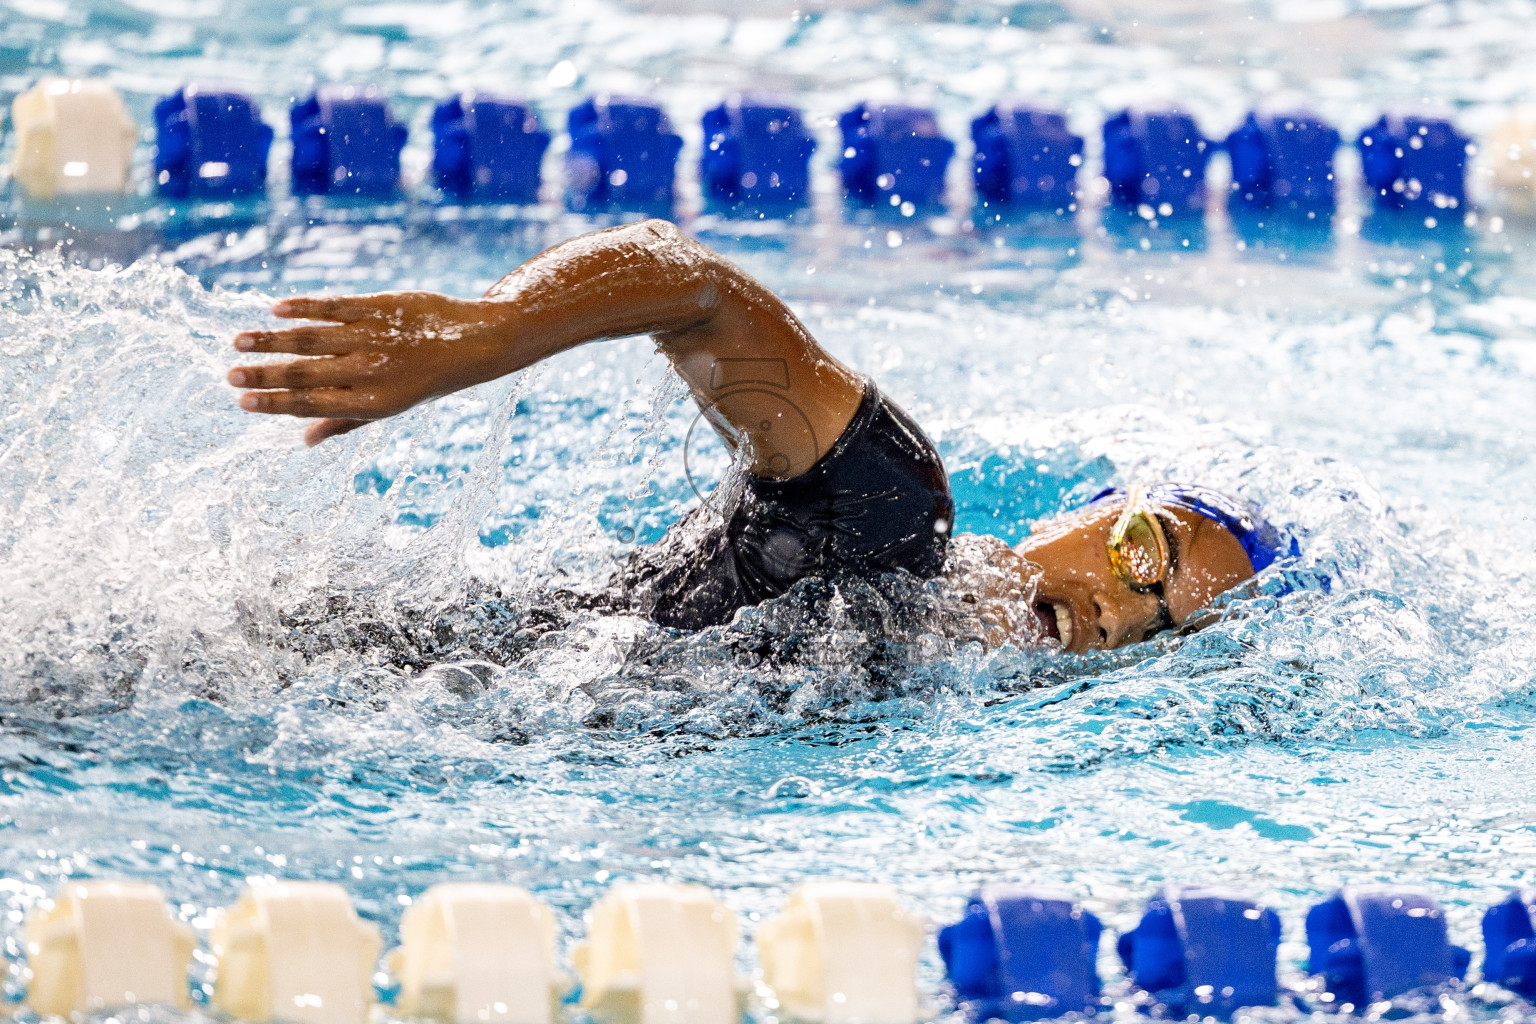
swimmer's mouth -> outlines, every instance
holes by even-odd
[[[1034,612],[1042,630],[1046,637],[1057,640],[1065,648],[1070,647],[1073,635],[1073,625],[1071,612],[1067,605],[1050,601],[1039,601],[1034,606]]]

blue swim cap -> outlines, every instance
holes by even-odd
[[[1293,536],[1288,544],[1276,528],[1264,518],[1258,506],[1246,500],[1231,498],[1219,492],[1197,485],[1173,483],[1162,483],[1146,488],[1146,495],[1153,503],[1186,509],[1221,525],[1240,542],[1256,574],[1282,557],[1299,555],[1299,546]],[[1089,502],[1089,506],[1127,494],[1122,488],[1110,487],[1095,495]]]

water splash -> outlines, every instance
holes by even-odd
[[[309,690],[354,691],[388,715],[396,703],[439,692],[462,705],[457,719],[495,721],[488,734],[525,742],[545,729],[740,736],[863,714],[888,702],[926,703],[986,690],[1064,689],[1071,699],[1036,698],[1042,764],[1073,767],[1179,745],[1267,740],[1340,742],[1375,729],[1427,736],[1480,717],[1473,709],[1524,695],[1529,680],[1509,670],[1527,648],[1519,625],[1531,606],[1518,584],[1529,564],[1514,550],[1491,562],[1486,537],[1472,545],[1422,511],[1401,519],[1353,468],[1130,407],[1062,418],[1003,416],[945,434],[962,509],[1019,505],[1019,521],[1046,515],[1114,479],[1193,479],[1258,499],[1304,551],[1227,601],[1226,618],[1203,633],[1085,659],[974,651],[940,622],[945,599],[937,585],[809,584],[728,626],[686,638],[598,610],[581,597],[598,591],[624,545],[593,529],[614,490],[653,522],[679,503],[676,486],[657,481],[665,419],[685,414],[677,404],[635,402],[618,427],[603,424],[607,410],[575,395],[533,404],[526,379],[416,412],[351,444],[300,450],[291,424],[233,414],[223,381],[229,335],[265,315],[256,297],[206,290],[184,275],[148,263],[91,273],[50,258],[4,257],[3,279],[11,298],[0,320],[8,408],[0,467],[10,504],[0,557],[0,682],[7,702],[70,716],[188,697],[240,708]],[[629,381],[636,398],[655,386],[643,370]],[[497,513],[509,491],[522,516]]]

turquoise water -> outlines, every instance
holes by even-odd
[[[696,158],[698,112],[749,82],[797,95],[819,127],[822,196],[808,223],[780,229],[693,218],[698,196],[685,186],[684,221],[781,293],[837,356],[874,376],[933,433],[952,472],[963,529],[1020,537],[1030,521],[1112,482],[1173,476],[1242,491],[1303,540],[1302,560],[1235,601],[1231,618],[1199,635],[1086,658],[958,646],[894,611],[886,618],[814,589],[700,636],[674,636],[637,620],[562,612],[552,591],[595,589],[617,561],[697,501],[682,468],[691,408],[643,338],[570,353],[537,370],[305,452],[296,425],[238,415],[223,379],[234,331],[258,323],[275,294],[415,286],[473,295],[536,249],[594,224],[545,208],[456,219],[420,189],[394,209],[300,208],[277,181],[269,209],[168,214],[147,194],[107,210],[30,207],[8,192],[0,219],[0,772],[1,936],[15,962],[24,912],[67,877],[126,876],[156,881],[200,928],[254,876],[337,879],[389,934],[406,900],[442,879],[499,879],[526,885],[556,907],[564,942],[584,934],[583,911],[614,880],[654,877],[707,883],[752,924],[807,876],[888,880],[934,924],[954,920],[977,882],[1003,878],[1067,884],[1118,929],[1162,880],[1227,882],[1259,893],[1285,916],[1284,978],[1298,979],[1302,912],[1336,884],[1381,880],[1425,885],[1447,905],[1453,939],[1476,948],[1480,910],[1511,885],[1536,883],[1529,775],[1536,742],[1536,491],[1530,413],[1536,406],[1536,292],[1531,223],[1484,191],[1477,222],[1459,232],[1394,233],[1347,194],[1332,237],[1308,248],[1216,214],[1200,233],[1099,232],[1093,210],[1075,231],[978,233],[958,208],[936,222],[850,223],[831,195],[829,117],[867,94],[928,97],[953,137],[997,94],[1031,91],[1064,102],[1080,132],[1123,98],[1160,92],[1186,99],[1214,136],[1258,94],[1293,88],[1351,132],[1392,102],[1442,103],[1475,133],[1534,95],[1536,4],[1244,2],[1120,8],[1109,2],[870,4],[839,12],[762,3],[742,18],[700,4],[386,5],[12,1],[0,10],[0,100],[58,70],[114,78],[142,122],[157,95],[194,76],[251,88],[280,132],[288,97],[330,78],[380,82],[415,128],[406,171],[420,180],[428,105],[454,87],[505,83],[553,119],[591,88],[647,89],[668,103]],[[1521,1016],[1460,994],[1445,1016]],[[937,954],[929,949],[922,985],[942,1013]],[[700,451],[705,476],[723,470],[719,451]]]

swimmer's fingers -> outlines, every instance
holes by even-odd
[[[369,365],[359,356],[321,356],[323,357],[233,368],[227,375],[228,382],[234,387],[265,390],[276,389],[305,389],[353,386],[369,376]]]
[[[342,418],[325,418],[310,424],[305,431],[304,439],[307,446],[314,446],[329,438],[349,432],[367,424],[369,420]]]
[[[370,420],[387,417],[403,410],[406,406],[384,400],[372,392],[350,387],[326,387],[291,390],[251,391],[240,395],[239,404],[242,409],[251,412],[307,418],[328,418]]]
[[[397,296],[385,294],[369,296],[301,297],[278,301],[272,308],[273,315],[281,318],[314,320],[338,323],[351,323],[361,320],[379,318],[387,313],[396,311],[401,302]]]
[[[247,331],[235,336],[234,347],[241,352],[263,352],[302,355],[342,355],[356,350],[362,343],[355,331],[345,327],[308,326],[274,331]]]

